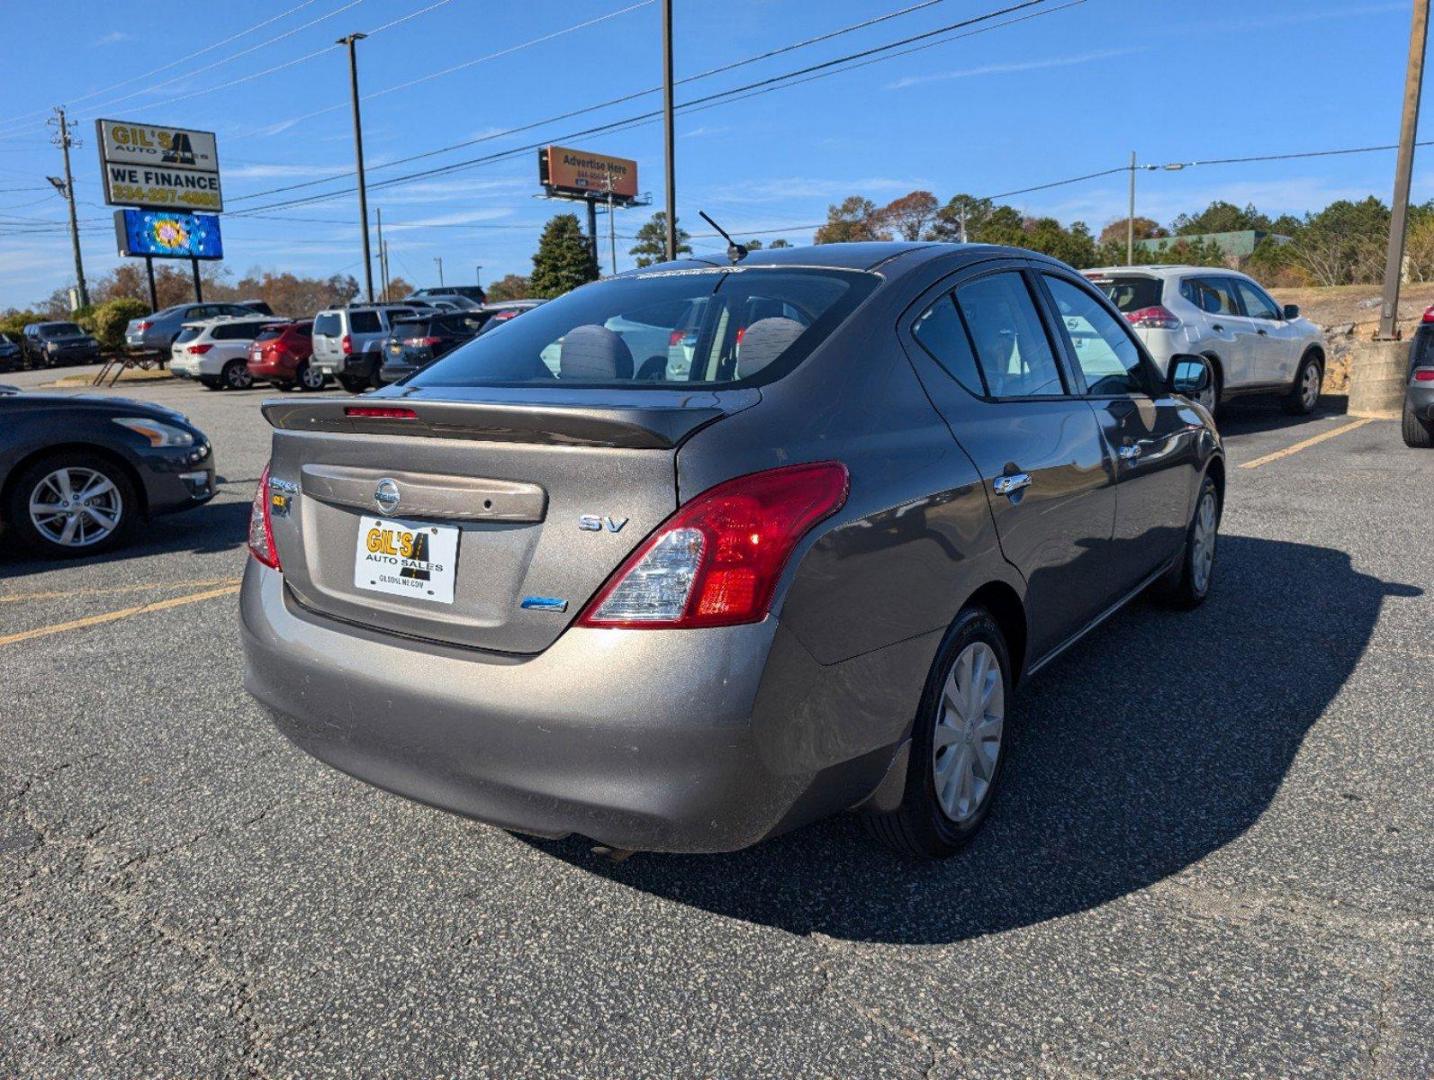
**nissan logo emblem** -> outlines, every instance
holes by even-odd
[[[396,509],[400,501],[400,492],[397,484],[393,479],[385,478],[379,481],[375,490],[374,500],[378,507],[386,513],[390,513]]]

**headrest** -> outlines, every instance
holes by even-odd
[[[559,359],[559,379],[579,382],[590,381],[601,382],[617,380],[631,380],[633,375],[633,360],[630,349],[618,333],[596,324],[586,324],[569,331],[562,340]]]
[[[786,351],[806,329],[801,323],[786,317],[762,318],[747,327],[744,331],[738,353],[737,375],[741,378],[750,377],[764,368]]]

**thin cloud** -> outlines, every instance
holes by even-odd
[[[928,75],[907,77],[886,85],[884,89],[897,90],[923,84],[997,74],[1004,74],[1074,66],[1112,58],[1151,51],[1147,48],[1124,48],[1093,51],[1072,56],[999,64],[991,64]]]
[[[114,30],[102,36],[94,41],[93,45],[97,47],[113,45],[135,40],[135,35],[118,30]]]

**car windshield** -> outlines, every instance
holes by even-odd
[[[1113,276],[1093,278],[1092,283],[1110,299],[1120,311],[1127,313],[1162,304],[1162,283],[1161,279],[1142,276]]]
[[[486,331],[417,376],[409,385],[423,387],[566,384],[594,387],[732,386],[772,381],[792,368],[852,312],[879,283],[879,277],[859,270],[731,268],[640,273],[587,286],[501,323],[495,318]]]
[[[74,323],[53,323],[40,326],[38,332],[41,337],[52,338],[70,337],[83,335],[84,331]]]
[[[184,343],[193,340],[201,335],[203,331],[203,327],[199,326],[185,326],[181,330],[175,339],[175,343]]]

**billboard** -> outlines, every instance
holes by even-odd
[[[216,215],[130,209],[115,210],[115,224],[118,253],[123,256],[144,257],[216,259],[223,258],[219,219]]]
[[[552,194],[582,196],[606,196],[610,177],[612,194],[618,199],[632,199],[638,195],[637,163],[632,160],[608,156],[554,145],[539,150],[539,167],[540,181]]]
[[[177,210],[223,211],[222,193],[215,135],[210,132],[103,119],[95,121],[106,199],[108,204]]]

